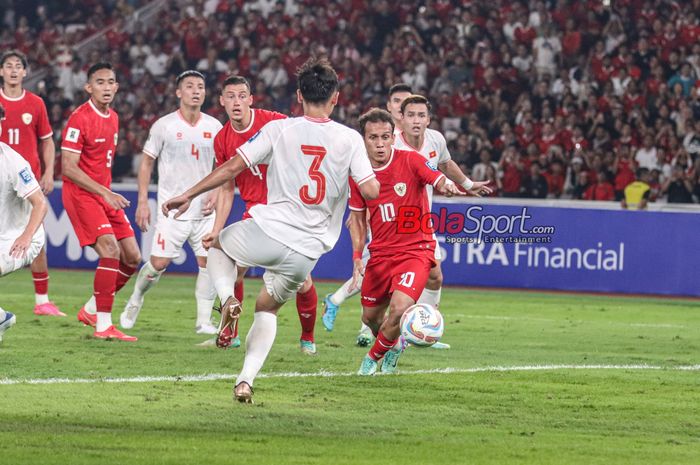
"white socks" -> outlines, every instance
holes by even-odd
[[[253,322],[246,338],[246,352],[243,367],[236,381],[236,385],[242,382],[246,382],[252,387],[255,378],[261,369],[272,347],[276,336],[277,324],[277,315],[267,312],[255,312]]]
[[[85,311],[89,314],[94,315],[96,314],[96,302],[95,297],[93,294],[84,306]]]
[[[212,309],[216,295],[216,291],[210,277],[207,269],[200,267],[196,281],[195,294],[197,305],[197,314],[196,327],[205,324],[211,324],[211,317]]]
[[[417,302],[418,303],[423,303],[428,304],[432,306],[437,309],[438,309],[440,301],[441,295],[441,288],[437,290],[433,290],[425,288],[423,292]]]
[[[165,271],[165,269],[159,271],[155,269],[149,259],[142,267],[137,277],[132,295],[129,300],[133,300],[140,301],[148,290],[158,282],[161,276]]]
[[[234,295],[234,287],[237,276],[237,269],[234,261],[224,252],[220,249],[213,247],[209,249],[207,260],[207,268],[210,279],[214,286],[222,304],[230,297]]]
[[[6,317],[6,313],[1,307],[0,309],[0,322],[4,321]]]
[[[351,291],[347,291],[349,287],[352,282],[352,278],[347,281],[334,293],[330,297],[330,301],[334,304],[339,306],[343,304],[346,300],[352,297],[360,292],[362,284],[363,276],[360,277],[356,285],[357,287]]]
[[[49,303],[49,299],[48,294],[35,294],[35,301],[36,305],[40,305],[44,304]]]
[[[97,318],[95,330],[97,332],[101,332],[107,330],[112,324],[111,312],[96,312]]]

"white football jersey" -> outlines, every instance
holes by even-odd
[[[395,149],[414,151],[424,156],[432,168],[437,170],[439,165],[447,162],[452,159],[448,149],[446,140],[440,132],[429,128],[426,128],[424,140],[422,147],[418,148],[412,146],[407,142],[403,132],[395,134],[395,140],[394,145]],[[430,207],[432,207],[433,186],[429,185],[425,187],[428,195]]]
[[[331,120],[305,117],[295,117],[270,122],[238,149],[238,153],[249,167],[262,163],[268,163],[267,180],[268,197],[266,205],[255,205],[249,213],[267,235],[301,254],[314,259],[333,248],[340,234],[349,193],[349,175],[359,185],[375,177],[365,147],[363,139],[358,132]]]
[[[201,113],[200,118],[195,125],[190,125],[182,116],[179,110],[160,118],[152,126],[143,150],[146,155],[158,160],[158,211],[160,216],[162,203],[182,193],[205,177],[213,170],[215,156],[213,146],[214,138],[222,126],[220,122],[211,116]],[[178,220],[202,219],[202,208],[206,195],[202,195],[193,199],[190,207]]]
[[[0,142],[0,213],[0,242],[12,242],[23,233],[29,221],[32,205],[26,198],[41,188],[33,174],[29,164],[21,155],[4,143]]]

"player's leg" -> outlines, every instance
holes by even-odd
[[[16,323],[16,318],[14,314],[10,312],[7,312],[0,307],[0,342],[2,342],[4,333],[12,326]],[[0,272],[2,272],[1,268]]]
[[[99,236],[93,246],[99,257],[98,264],[95,274],[93,286],[96,306],[96,319],[94,336],[103,339],[109,339],[114,338],[131,342],[136,341],[135,337],[127,336],[116,329],[112,324],[112,310],[119,272],[121,248],[114,234],[110,233]]]
[[[341,305],[348,299],[359,293],[363,282],[364,276],[360,276],[355,287],[351,289],[353,279],[351,277],[333,293],[326,296],[324,300],[324,311],[322,317],[322,321],[327,331],[332,331],[334,327],[334,323]],[[366,266],[369,259],[369,251],[366,244],[362,256],[363,264]]]
[[[218,329],[212,324],[212,312],[214,303],[216,296],[216,291],[211,278],[207,269],[207,261],[208,251],[203,247],[203,238],[213,229],[215,216],[211,215],[207,218],[188,222],[191,228],[187,240],[195,255],[198,265],[198,273],[195,286],[195,295],[197,311],[195,326],[195,330],[197,334],[214,334],[218,333]]]
[[[441,266],[441,262],[437,260],[437,264],[431,269],[428,281],[423,292],[418,300],[418,303],[424,303],[432,306],[437,309],[439,307],[443,277]]]
[[[170,264],[172,259],[168,257],[159,257],[152,255],[141,268],[136,278],[133,291],[126,303],[123,311],[120,316],[120,326],[124,329],[130,329],[134,326],[143,306],[145,294],[154,286],[157,284],[160,278]]]
[[[49,283],[48,262],[46,252],[46,248],[42,247],[40,253],[32,262],[30,266],[35,290],[35,301],[34,314],[39,315],[62,316],[66,316],[54,303],[50,301],[48,293]]]
[[[296,306],[301,326],[300,347],[302,353],[309,355],[315,355],[317,351],[316,345],[314,339],[314,332],[317,313],[318,299],[316,289],[310,275],[309,275],[297,293],[296,298]]]
[[[391,257],[383,258],[375,257],[371,257],[368,262],[365,269],[365,278],[363,282],[361,293],[361,299],[363,310],[362,318],[363,324],[370,328],[374,336],[378,335],[382,324],[385,318],[385,311],[389,304],[393,265],[393,261]],[[379,358],[372,357],[369,352],[364,358],[357,374],[364,375],[371,375],[376,372]]]

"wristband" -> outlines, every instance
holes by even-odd
[[[464,189],[468,191],[472,189],[474,185],[474,182],[467,177],[464,182],[460,184]]]
[[[360,251],[353,251],[353,260],[362,259],[362,252]]]

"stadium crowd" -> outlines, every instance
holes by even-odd
[[[295,70],[310,54],[327,55],[338,70],[342,83],[336,118],[352,127],[366,108],[384,105],[389,87],[398,82],[410,83],[415,92],[429,96],[433,106],[432,127],[445,133],[453,159],[475,180],[491,180],[498,196],[515,197],[619,200],[625,187],[641,175],[651,187],[651,200],[685,203],[700,201],[700,22],[700,0],[677,2],[663,0],[577,1],[409,1],[327,0],[283,1],[196,0],[180,7],[173,1],[152,27],[138,27],[135,35],[122,32],[124,17],[147,0],[35,0],[31,1],[1,0],[5,4],[0,49],[16,47],[28,54],[33,70],[50,65],[52,72],[38,92],[45,99],[56,138],[71,111],[86,99],[81,90],[87,66],[103,56],[116,65],[121,88],[115,104],[123,127],[113,172],[116,179],[133,176],[150,125],[160,116],[176,107],[173,75],[192,67],[206,73],[208,93],[205,111],[222,120],[226,117],[217,100],[219,84],[230,74],[248,75],[254,84],[255,106],[297,115],[302,113],[293,95]],[[110,24],[116,26],[107,36],[108,47],[82,59],[71,54],[70,45]],[[75,6],[92,3],[91,9]]]

